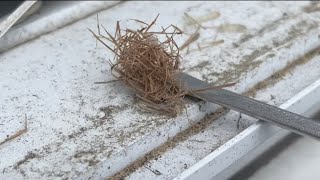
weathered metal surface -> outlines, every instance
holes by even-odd
[[[18,179],[61,178],[87,178],[92,177],[97,179],[110,176],[162,144],[167,142],[183,130],[193,127],[206,116],[214,112],[219,106],[203,102],[187,103],[187,112],[174,119],[141,110],[133,92],[120,83],[111,83],[104,85],[97,85],[93,82],[113,80],[107,62],[113,55],[97,44],[86,28],[95,29],[97,21],[95,12],[106,7],[103,2],[80,2],[79,8],[92,16],[85,18],[77,6],[63,9],[45,17],[41,17],[27,25],[22,23],[16,28],[6,34],[6,41],[17,43],[21,37],[39,37],[5,52],[0,55],[1,111],[0,136],[1,140],[23,128],[24,114],[27,114],[28,131],[21,136],[1,145],[0,178],[16,177]],[[112,31],[116,21],[120,20],[124,28],[131,24],[127,19],[135,18],[150,22],[159,13],[158,25],[166,26],[172,23],[183,28],[187,35],[177,38],[177,42],[180,46],[189,38],[188,34],[192,34],[196,28],[185,21],[184,12],[203,21],[203,26],[212,26],[214,29],[201,29],[199,38],[187,48],[182,51],[184,71],[197,78],[216,84],[238,81],[240,82],[229,90],[242,94],[289,64],[296,62],[296,57],[302,56],[319,44],[317,12],[306,13],[304,7],[309,5],[309,2],[169,2],[143,2],[135,1],[125,3],[107,10],[99,11],[100,23]],[[190,166],[226,142],[255,121],[253,120],[242,121],[240,130],[236,129],[238,114],[233,111],[218,119],[212,119],[213,124],[203,134],[199,133],[194,135],[209,143],[200,146],[195,138],[192,145],[184,142],[177,142],[177,146],[188,144],[182,152],[175,151],[167,163],[175,167],[160,165],[163,175],[140,174],[149,179],[154,177],[169,179],[182,172],[186,164]],[[312,73],[306,80],[290,89],[290,96],[318,75],[315,66],[308,67]],[[73,20],[80,20],[67,26],[61,27],[65,22],[69,23]],[[277,97],[289,96],[282,91]],[[41,27],[41,32],[37,32],[37,27]],[[219,29],[215,42],[216,29]],[[59,23],[62,18],[67,20]],[[58,27],[62,28],[50,32]],[[184,154],[183,158],[177,154]],[[220,15],[217,19],[217,10]]]

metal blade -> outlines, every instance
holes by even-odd
[[[312,137],[320,140],[320,122],[279,108],[241,95],[227,90],[221,89],[215,89],[213,90],[199,91],[189,95],[211,102],[232,109],[245,114],[273,124],[301,135]],[[189,90],[209,87],[211,86],[207,83],[184,73],[182,73],[178,76],[183,83],[185,88]]]
[[[25,1],[11,14],[7,17],[4,21],[0,22],[0,38],[18,21],[36,2],[38,1]]]

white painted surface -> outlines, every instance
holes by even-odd
[[[94,85],[95,81],[107,81],[112,79],[106,60],[113,56],[101,46],[95,47],[95,41],[86,28],[96,28],[96,14],[50,33],[41,36],[36,39],[9,50],[0,55],[0,85],[1,96],[0,137],[2,141],[6,136],[19,130],[24,114],[28,117],[28,133],[0,146],[0,179],[14,177],[18,179],[61,178],[87,178],[91,176],[97,179],[110,176],[149,151],[155,148],[195,122],[199,121],[208,113],[214,112],[217,107],[211,104],[188,103],[189,118],[184,114],[175,119],[171,119],[151,113],[141,112],[134,100],[134,93],[119,83],[103,85]],[[198,51],[196,44],[211,41],[215,36],[215,30],[201,30],[200,39],[190,46],[190,53],[183,52],[185,71],[199,78],[220,84],[239,80],[238,85],[231,89],[239,93],[243,92],[285,66],[299,56],[319,45],[318,38],[318,14],[305,14],[302,9],[309,2],[141,2],[127,2],[111,9],[99,12],[100,22],[112,31],[116,21],[120,19],[123,27],[130,24],[126,19],[135,18],[150,22],[159,13],[158,25],[166,26],[172,23],[181,27],[188,33],[193,32],[194,28],[184,26],[184,11],[194,16],[204,16],[218,10],[221,15],[218,19],[207,21],[203,25],[216,26],[228,23],[245,25],[247,30],[243,32],[233,33],[218,33],[216,38],[225,40],[223,44]],[[239,133],[235,127],[237,113],[227,115],[216,122],[211,130],[205,133],[211,142],[208,149],[187,158],[183,157],[191,165]],[[75,11],[79,14],[72,20],[81,18],[84,13],[75,8],[62,9],[63,15],[56,14],[45,17],[49,21],[39,20],[24,27],[35,26],[31,30],[34,34],[38,34],[37,27],[46,27],[46,22],[57,22],[67,14]],[[162,178],[174,177],[182,171],[184,165],[177,163],[176,170]],[[177,42],[181,45],[189,36],[177,37]],[[102,113],[100,108],[105,108],[106,119],[99,118]],[[98,2],[93,2],[94,6],[91,13],[98,9]],[[51,27],[54,29],[62,25],[53,23]],[[14,33],[24,34],[23,28]],[[246,128],[253,120],[247,120]],[[205,66],[196,66],[204,62]],[[252,35],[245,41],[241,40]],[[239,47],[232,45],[240,43]],[[175,154],[171,157],[176,157],[180,154]],[[149,178],[154,176],[144,176]]]

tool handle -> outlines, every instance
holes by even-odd
[[[301,135],[312,137],[320,140],[320,122],[313,119],[307,118],[297,114],[288,111],[253,99],[227,90],[221,89],[216,89],[212,90],[200,91],[192,93],[191,95],[206,101],[212,102],[228,108],[233,109],[240,112],[245,114],[265,121]],[[179,76],[183,83],[185,88],[190,90],[194,89],[205,88],[210,86],[209,84],[184,73],[181,73]]]

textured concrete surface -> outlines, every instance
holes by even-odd
[[[26,133],[0,146],[0,178],[33,179],[93,178],[97,179],[110,176],[170,139],[178,133],[191,126],[216,110],[218,106],[201,102],[195,103],[187,102],[187,112],[176,118],[169,118],[159,114],[145,112],[138,107],[139,103],[134,97],[134,93],[119,82],[99,85],[93,82],[113,80],[107,61],[113,55],[96,42],[86,28],[96,29],[96,14],[88,17],[35,39],[5,52],[0,55],[0,128],[0,137],[1,141],[23,128],[26,114],[28,129]],[[184,72],[214,84],[221,84],[238,81],[237,86],[228,89],[241,93],[250,92],[258,98],[277,105],[287,99],[319,77],[317,57],[313,57],[300,64],[287,79],[279,79],[278,83],[269,83],[261,88],[255,86],[307,53],[319,45],[318,34],[319,12],[310,9],[309,2],[154,2],[126,2],[110,9],[99,12],[100,23],[112,32],[118,19],[123,27],[132,25],[128,19],[134,18],[150,22],[159,13],[158,25],[166,26],[172,24],[179,25],[187,34],[177,38],[177,44],[182,45],[195,30],[195,26],[185,19],[186,12],[203,24],[207,29],[201,29],[199,39],[182,51]],[[239,113],[232,111],[210,124],[200,133],[192,134],[173,149],[165,151],[163,157],[151,162],[152,168],[159,169],[160,176],[143,167],[128,177],[134,179],[150,179],[148,178],[170,179],[212,151],[250,125],[254,120],[245,116],[239,130],[235,128]],[[291,84],[296,81],[302,82],[286,88],[286,83]],[[308,74],[301,75],[307,68]],[[269,100],[271,91],[274,98]]]

